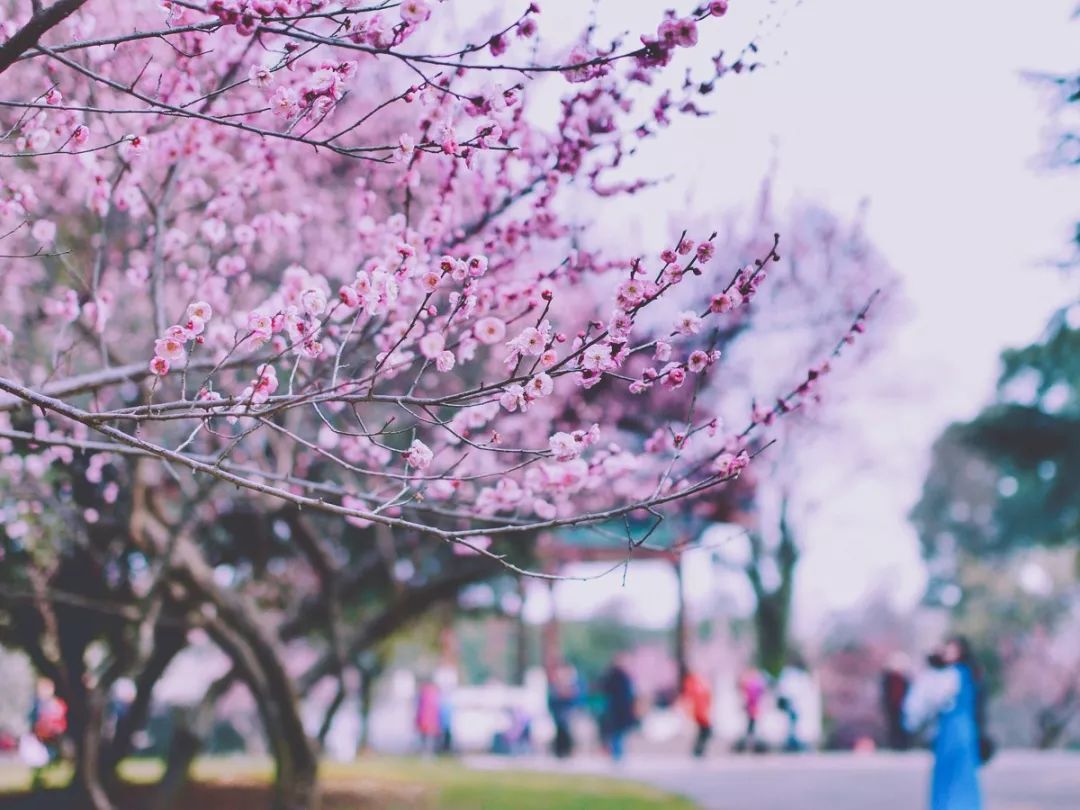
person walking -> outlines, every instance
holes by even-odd
[[[617,762],[621,761],[624,755],[625,737],[637,722],[633,683],[621,660],[617,657],[602,678],[601,690],[605,698],[605,705],[602,723],[603,736],[612,759]]]
[[[712,734],[712,696],[710,688],[704,678],[697,673],[684,667],[681,673],[680,696],[697,729],[692,755],[696,758],[702,758]]]
[[[420,751],[425,754],[438,753],[442,732],[440,710],[440,690],[434,682],[427,680],[420,685],[417,697],[415,724],[419,741]]]
[[[571,724],[574,712],[582,699],[582,691],[579,677],[575,668],[569,664],[564,663],[556,667],[549,690],[548,703],[555,729],[555,735],[553,743],[553,753],[558,758],[567,758],[573,753],[574,743]]]
[[[981,748],[981,716],[982,684],[981,671],[975,659],[968,641],[962,637],[954,637],[928,659],[929,668],[915,679],[905,699],[903,708],[905,728],[912,734],[931,721],[937,721],[933,745],[934,761],[930,791],[929,810],[982,810],[983,806],[977,771],[985,756]]]
[[[68,708],[66,702],[57,696],[54,682],[47,678],[40,678],[37,683],[35,695],[30,712],[29,723],[32,736],[26,749],[33,752],[27,756],[32,768],[32,789],[38,789],[43,785],[44,773],[47,768],[60,759],[62,742],[68,726],[67,720]]]
[[[901,653],[894,653],[889,659],[883,672],[881,685],[882,697],[882,707],[886,723],[886,746],[896,751],[906,751],[910,746],[910,735],[904,725],[903,716],[903,706],[911,684],[909,673],[910,666],[907,657]]]
[[[736,745],[736,750],[740,751],[745,750],[754,751],[758,750],[759,745],[756,735],[757,722],[760,715],[762,701],[766,693],[768,685],[764,675],[754,667],[748,667],[739,678],[738,686],[742,699],[747,724],[744,736]]]
[[[776,685],[778,708],[785,713],[788,719],[788,730],[783,749],[788,752],[799,752],[805,750],[806,744],[802,741],[800,733],[800,723],[801,713],[808,704],[810,696],[814,688],[812,680],[800,657],[792,656],[791,660],[781,671]]]

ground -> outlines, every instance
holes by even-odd
[[[579,758],[564,763],[545,758],[469,758],[465,764],[443,761],[372,758],[355,763],[325,766],[326,810],[692,810],[693,805],[708,810],[917,810],[924,807],[930,760],[924,752],[900,755],[823,754],[752,756],[718,755],[701,762],[669,755],[631,757],[618,767],[598,758]],[[1080,805],[1080,753],[1003,752],[982,773],[987,810],[1076,810]],[[187,810],[262,810],[266,802],[257,781],[266,776],[265,766],[248,760],[214,760],[198,766],[203,785],[183,804]],[[10,791],[25,785],[25,769],[0,765],[0,809],[71,810],[62,804],[48,805],[40,801],[13,803]],[[129,768],[128,775],[135,780],[150,778],[156,766],[152,763]],[[681,793],[697,805],[664,794]]]
[[[699,762],[681,758],[650,756],[631,759],[617,767],[598,759],[583,759],[564,765],[545,760],[513,763],[513,767],[555,768],[581,773],[620,775],[676,792],[694,800],[704,810],[917,810],[925,806],[931,758],[923,752],[899,755],[808,754],[793,756],[718,756]],[[987,810],[1077,810],[1080,806],[1080,753],[1003,752],[982,770]],[[506,764],[489,758],[470,762],[476,768],[502,768]]]
[[[519,772],[502,768],[497,773],[471,771],[452,761],[409,760],[375,757],[348,764],[329,763],[323,768],[324,810],[693,810],[692,803],[646,785],[589,774],[553,779],[549,773]],[[263,810],[266,806],[268,768],[265,763],[249,760],[211,760],[197,765],[199,782],[184,799],[180,810]],[[14,763],[0,766],[0,810],[74,810],[60,793],[28,795],[23,791],[30,778],[26,769]],[[154,778],[161,768],[156,762],[126,763],[125,777],[136,783]],[[124,810],[139,808],[140,788],[136,785],[122,798]],[[61,782],[65,775],[57,772],[55,781]]]

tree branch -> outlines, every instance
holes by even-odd
[[[35,47],[42,36],[80,8],[88,0],[59,0],[53,5],[34,14],[28,22],[0,47],[0,73],[2,73],[19,59],[23,53]]]

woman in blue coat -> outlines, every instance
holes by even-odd
[[[934,744],[934,762],[930,794],[930,810],[982,810],[983,805],[978,780],[980,761],[981,677],[969,644],[965,638],[957,637],[946,642],[940,654],[931,657],[931,668],[916,680],[905,701],[904,708],[905,726],[914,732],[929,721],[936,721]]]

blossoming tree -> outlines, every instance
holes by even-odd
[[[584,248],[567,192],[594,199],[593,232],[603,232],[603,200],[645,187],[624,171],[638,141],[659,136],[675,114],[695,115],[718,79],[752,69],[745,55],[666,86],[666,70],[678,50],[694,48],[728,11],[724,0],[665,14],[636,42],[598,42],[590,29],[568,53],[546,53],[538,6],[452,45],[450,6],[415,0],[366,6],[341,0],[168,0],[153,5],[104,0],[9,3],[0,22],[2,173],[0,181],[0,431],[5,521],[2,552],[20,567],[29,612],[19,613],[36,663],[77,700],[78,787],[96,809],[113,806],[107,776],[125,744],[102,753],[99,743],[107,687],[121,674],[145,674],[150,687],[192,628],[204,629],[234,662],[230,674],[255,694],[277,766],[276,806],[305,809],[315,804],[315,753],[298,714],[295,682],[281,660],[281,643],[324,622],[330,673],[340,672],[345,621],[335,594],[397,577],[408,592],[428,594],[502,567],[528,574],[521,547],[540,532],[631,518],[659,521],[682,502],[731,481],[750,463],[768,424],[813,394],[831,359],[824,357],[794,379],[776,401],[727,430],[698,393],[724,369],[718,345],[706,337],[746,311],[780,254],[780,236],[767,233],[748,263],[724,255],[711,232],[683,233],[645,257]],[[44,588],[92,573],[102,579],[99,595],[128,601],[80,632],[68,657],[44,644],[59,611],[81,608]],[[221,580],[224,549],[247,543],[294,547],[304,569],[263,567],[250,552],[237,569],[250,588]],[[322,597],[295,611],[293,628],[268,629],[264,614],[297,607],[281,584],[311,575]],[[564,83],[556,120],[548,122],[532,108],[535,86]],[[618,422],[629,406],[671,440],[647,445]],[[837,333],[837,353],[863,329],[865,306]],[[91,667],[85,651],[105,634],[114,653]],[[678,315],[665,309],[673,298],[689,303]]]

